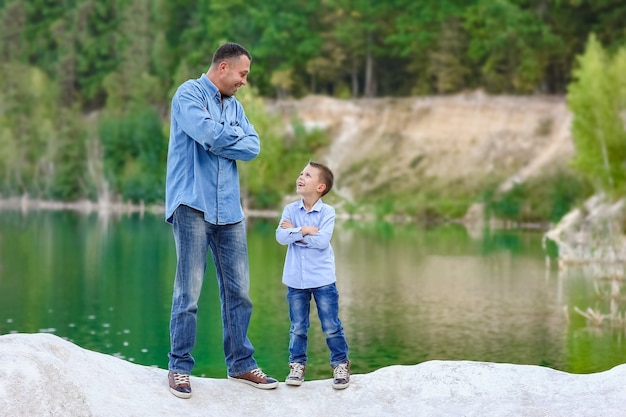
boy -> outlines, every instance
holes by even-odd
[[[334,228],[335,214],[334,208],[322,202],[321,198],[331,190],[334,181],[332,171],[325,165],[310,161],[300,174],[296,182],[296,191],[302,198],[286,206],[283,211],[279,225],[276,231],[276,240],[283,245],[288,245],[282,281],[288,288],[287,298],[291,324],[289,350],[290,354],[289,361],[290,372],[285,381],[289,385],[299,386],[303,383],[307,358],[306,354],[311,295],[315,300],[318,314],[330,353],[330,363],[333,370],[333,388],[338,389],[348,388],[350,378],[350,363],[348,357],[348,349],[341,322],[338,316],[338,292],[336,286],[334,255],[330,242]]]

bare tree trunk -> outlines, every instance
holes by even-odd
[[[540,0],[538,1],[537,10],[538,14],[540,18],[540,19],[544,20],[544,18],[547,12],[547,6],[548,8],[547,1],[545,0]]]
[[[359,93],[358,74],[358,69],[356,53],[353,52],[352,61],[351,73],[352,87],[352,97],[354,98],[358,97]]]
[[[366,48],[365,78],[365,82],[364,93],[365,97],[375,97],[375,89],[373,73],[374,71],[374,62],[371,49],[372,37],[371,33],[368,33]]]

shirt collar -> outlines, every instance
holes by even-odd
[[[200,82],[202,86],[206,89],[210,96],[214,98],[218,103],[221,99],[222,101],[227,102],[233,99],[233,97],[222,97],[218,89],[215,85],[208,77],[205,72],[200,78]]]
[[[323,204],[321,197],[315,204],[312,208],[311,211],[321,211],[321,208]],[[303,199],[300,199],[299,206],[299,208],[305,210],[306,212],[306,209],[304,205]]]

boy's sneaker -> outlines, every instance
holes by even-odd
[[[186,374],[172,372],[170,371],[168,375],[169,385],[170,392],[174,395],[180,398],[187,399],[191,397],[190,375]]]
[[[278,381],[275,379],[268,376],[264,373],[258,368],[241,375],[235,376],[228,376],[228,379],[235,381],[242,382],[253,386],[257,388],[264,389],[272,389],[278,387]]]
[[[299,386],[304,382],[305,365],[300,363],[295,362],[293,363],[289,363],[290,372],[285,381],[286,385]]]
[[[339,364],[333,367],[333,388],[338,389],[344,389],[349,386],[350,378],[350,361],[343,363]]]

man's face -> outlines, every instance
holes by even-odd
[[[216,84],[221,94],[225,96],[231,96],[235,94],[239,87],[247,84],[247,76],[250,71],[250,61],[248,57],[244,55],[242,55],[237,58],[232,58],[221,62],[218,67],[219,73],[219,78]]]

